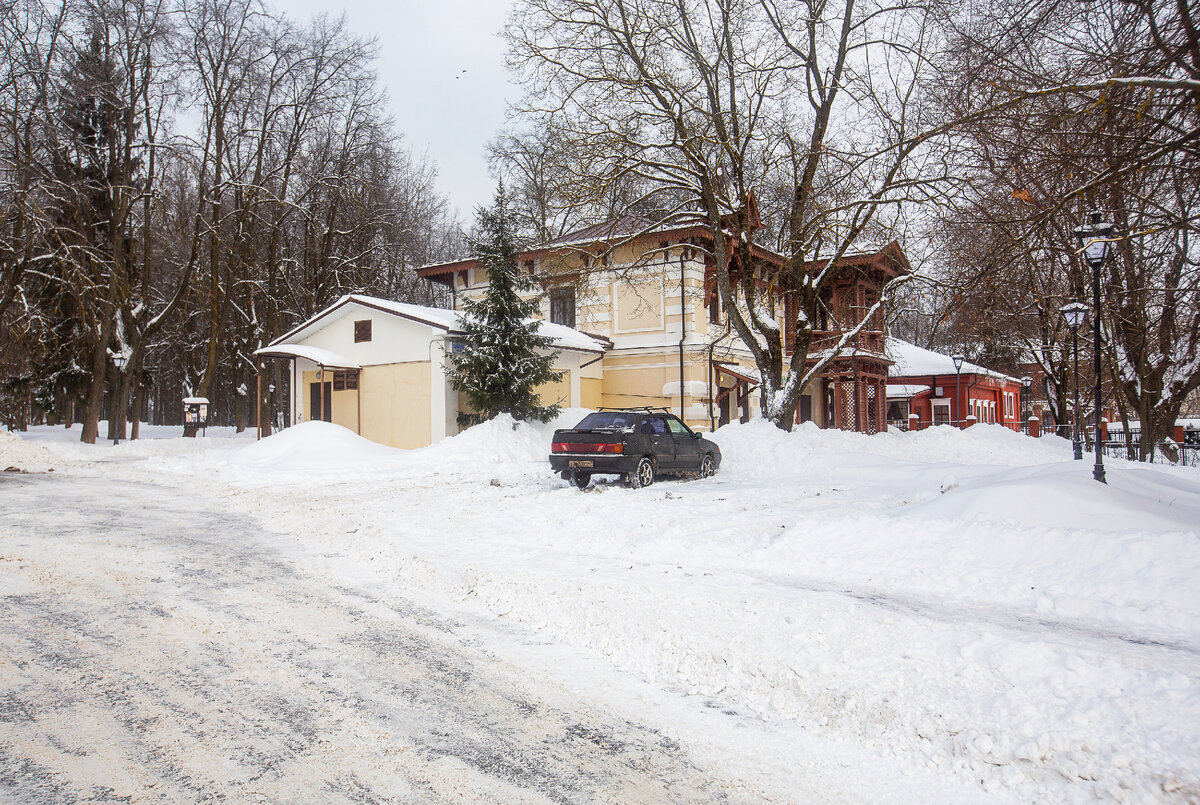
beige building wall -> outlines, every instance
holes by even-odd
[[[359,418],[357,392],[353,390],[331,390],[331,415],[328,421],[359,433]],[[302,395],[305,411],[304,416],[306,420],[318,419],[317,411],[308,411],[312,384],[319,382],[332,384],[334,369],[308,371],[302,372]]]
[[[331,391],[331,422],[349,429],[373,441],[395,447],[406,448],[424,447],[431,443],[430,363],[425,361],[408,363],[371,366],[360,370],[358,390]],[[304,371],[302,375],[302,395],[304,410],[301,421],[317,419],[317,412],[309,410],[311,384],[317,382],[317,371]],[[322,382],[332,381],[333,370],[325,369]]]
[[[363,427],[362,434],[365,438],[394,447],[410,449],[431,445],[431,365],[429,361],[416,362],[371,366],[361,370],[360,383]]]
[[[544,384],[538,387],[537,391],[541,405],[546,406],[557,404],[563,407],[571,407],[571,372],[568,370],[563,372],[559,380]]]

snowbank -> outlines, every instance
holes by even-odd
[[[17,434],[0,430],[0,471],[25,472],[45,472],[52,469],[58,462],[57,456],[45,448],[22,438]]]

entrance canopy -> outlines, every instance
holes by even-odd
[[[360,369],[360,365],[330,350],[302,344],[290,344],[286,343],[262,348],[255,351],[255,355],[266,357],[291,358],[304,358],[314,362],[321,366],[329,368]]]

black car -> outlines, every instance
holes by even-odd
[[[618,474],[633,488],[648,486],[660,475],[685,475],[704,477],[712,476],[720,466],[721,454],[717,445],[691,430],[677,417],[664,409],[637,408],[633,409],[603,409],[584,418],[575,428],[555,430],[550,458],[551,468],[577,487],[585,489],[594,474]]]

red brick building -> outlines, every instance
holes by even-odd
[[[1021,380],[966,361],[962,363],[961,372],[956,372],[953,358],[889,336],[887,340],[887,355],[893,362],[888,378],[887,409],[888,426],[903,429],[922,429],[934,425],[949,424],[961,427],[977,423],[1001,424],[1019,431],[1023,423]]]

